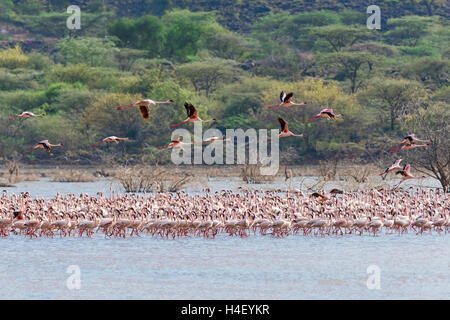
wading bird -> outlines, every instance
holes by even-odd
[[[394,164],[387,168],[386,169],[384,172],[380,173],[380,176],[386,175],[390,172],[400,170],[402,170],[403,167],[399,164],[401,163],[402,159],[398,159]]]
[[[42,117],[46,115],[44,114],[35,114],[32,112],[26,111],[24,112],[23,112],[19,115],[12,117],[11,117],[7,119],[12,120],[18,118],[23,118],[38,117]]]
[[[291,132],[288,128],[288,122],[283,119],[279,117],[278,120],[281,126],[281,133],[275,138],[290,137],[288,136],[302,137],[305,135],[303,134],[295,134]],[[273,138],[269,138],[270,141]]]
[[[334,109],[322,109],[319,114],[312,118],[307,120],[307,122],[310,122],[319,118],[325,118],[333,120],[337,120],[335,119],[338,118],[342,117],[341,113],[336,115],[333,110]]]
[[[62,147],[63,145],[62,143],[54,145],[54,144],[49,143],[49,141],[47,140],[43,140],[39,142],[38,143],[31,151],[25,152],[28,154],[36,150],[41,149],[45,149],[45,150],[48,154],[52,154],[51,150],[52,150],[53,147]]]
[[[193,122],[213,122],[217,120],[215,118],[207,120],[203,120],[198,117],[198,110],[191,104],[189,104],[185,102],[184,106],[185,106],[187,113],[188,118],[182,122],[180,123],[171,125],[172,128],[186,123]]]
[[[142,116],[145,120],[148,120],[150,115],[150,105],[169,104],[173,102],[173,100],[161,101],[155,101],[148,99],[143,99],[145,100],[141,100],[129,105],[126,105],[117,107],[117,110],[121,110],[133,107],[139,107],[140,112]]]
[[[298,106],[302,106],[307,104],[306,102],[298,103],[293,102],[292,100],[293,94],[292,92],[287,94],[286,95],[285,91],[283,91],[280,93],[280,97],[281,103],[277,105],[272,105],[267,107],[270,108],[285,107]]]
[[[93,148],[104,142],[112,142],[119,143],[119,141],[126,141],[131,139],[129,138],[121,138],[114,136],[109,136],[111,137],[107,137],[96,143],[92,145]]]

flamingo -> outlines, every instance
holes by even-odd
[[[174,137],[168,145],[164,146],[159,146],[158,149],[162,149],[177,148],[182,148],[188,145],[194,144],[198,144],[194,142],[190,143],[188,143],[182,142],[180,137],[178,136],[180,135],[175,135]]]
[[[186,123],[193,122],[213,122],[217,120],[215,118],[207,120],[203,120],[198,117],[198,110],[191,104],[189,104],[185,102],[184,106],[185,106],[187,113],[188,118],[182,122],[180,123],[171,125],[172,128]]]
[[[115,136],[111,136],[103,139],[97,143],[93,144],[92,146],[93,148],[104,142],[112,142],[119,143],[119,141],[126,141],[131,139],[129,138],[120,138]]]
[[[45,149],[45,150],[48,154],[52,154],[52,152],[51,151],[53,147],[62,147],[63,145],[62,143],[58,144],[52,144],[47,140],[43,140],[39,142],[38,143],[32,150],[31,150],[25,153],[29,154],[34,151],[40,149]]]
[[[334,109],[322,109],[319,114],[312,118],[307,120],[307,122],[310,122],[319,118],[325,118],[333,120],[337,120],[335,119],[338,118],[342,117],[341,113],[336,115],[333,110]]]
[[[220,136],[222,137],[214,136],[203,140],[202,142],[205,143],[213,143],[219,141],[230,141],[230,139],[227,139],[226,136]]]
[[[46,115],[44,114],[34,114],[33,112],[25,111],[20,114],[16,116],[8,118],[10,120],[12,120],[18,118],[23,118],[38,117],[42,117]]]
[[[399,147],[406,144],[415,144],[418,142],[431,143],[431,141],[429,140],[422,140],[415,137],[415,134],[412,133],[407,136],[402,139],[404,139],[401,143],[396,146],[392,147],[393,150],[395,147]]]
[[[142,116],[145,120],[148,120],[150,115],[150,105],[169,104],[173,102],[174,101],[170,99],[166,101],[156,101],[148,99],[144,99],[131,104],[117,107],[117,110],[121,110],[137,106],[138,107]]]
[[[293,102],[292,100],[293,94],[292,92],[287,94],[286,95],[285,91],[283,91],[280,93],[280,97],[281,103],[278,105],[272,105],[267,107],[270,108],[285,107],[298,106],[302,106],[307,104],[306,102],[298,103]]]
[[[414,177],[410,172],[410,164],[408,164],[404,166],[402,170],[397,171],[396,174],[400,174],[402,177],[401,181],[400,182],[397,186],[396,188],[404,181],[410,179],[414,178]]]
[[[291,132],[288,128],[288,122],[280,117],[279,116],[278,120],[281,126],[281,133],[276,137],[279,138],[292,136],[299,137],[304,137],[304,134],[295,134]],[[271,138],[268,139],[271,140]]]
[[[403,159],[397,159],[394,164],[387,168],[386,169],[384,172],[380,173],[380,176],[387,175],[389,172],[401,170],[403,168],[400,164],[402,160]]]
[[[406,143],[408,144],[404,144],[399,148],[395,150],[391,149],[392,150],[388,153],[392,154],[399,151],[404,150],[412,149],[416,148],[427,147],[430,145],[428,144],[421,145]]]

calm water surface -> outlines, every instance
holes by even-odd
[[[106,239],[100,234],[91,239],[83,238],[26,239],[16,236],[0,239],[0,299],[450,299],[450,234],[418,236],[412,233],[405,235],[358,236],[330,237],[292,236],[281,239],[275,239],[268,236],[253,236],[243,239],[221,235],[212,240],[197,238],[187,238],[168,240],[146,236],[123,239]],[[30,191],[33,196],[49,197],[57,192],[88,193],[95,195],[99,191],[121,190],[106,180],[94,183],[52,183],[45,181],[19,184],[16,188],[7,188],[12,192]],[[72,265],[79,266],[81,274],[81,289],[68,289],[66,282],[70,275],[66,269]],[[367,268],[374,265],[380,268],[380,289],[368,289],[367,284],[368,277]],[[213,183],[219,189],[233,187],[233,183],[227,182]]]

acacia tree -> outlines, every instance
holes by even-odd
[[[218,59],[209,59],[204,61],[189,63],[179,66],[176,71],[179,76],[190,81],[197,93],[203,91],[207,97],[213,92],[214,92],[221,83],[226,83],[237,79],[238,71],[236,67],[236,63],[234,61]]]
[[[312,27],[310,30],[309,35],[310,36],[317,39],[322,39],[326,40],[331,47],[334,52],[340,52],[343,48],[354,45],[356,43],[361,39],[369,37],[371,33],[366,27],[349,26],[341,25],[329,25],[327,26]]]
[[[395,122],[401,115],[405,114],[423,104],[427,98],[427,94],[421,84],[417,82],[404,79],[376,79],[366,92],[362,94],[362,99],[364,102],[380,108],[387,116],[390,122],[390,129],[392,132],[395,128]]]
[[[412,115],[405,116],[405,129],[409,132],[413,132],[423,139],[428,139],[431,141],[429,147],[418,150],[412,150],[408,152],[407,159],[417,171],[439,180],[444,190],[449,190],[450,182],[450,145],[448,142],[450,139],[450,110],[445,103],[437,103],[427,108],[422,108]]]
[[[330,73],[334,73],[344,79],[349,79],[351,83],[351,92],[355,93],[362,83],[360,79],[360,73],[364,66],[367,66],[369,70],[373,68],[374,64],[377,60],[376,56],[367,52],[337,52],[323,55],[318,58],[318,63],[322,68]]]

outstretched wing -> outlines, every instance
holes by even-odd
[[[191,104],[185,103],[184,105],[186,109],[187,113],[187,116],[190,117],[195,116],[197,115],[197,111],[195,107]]]
[[[293,96],[293,93],[291,92],[289,93],[285,96],[285,97],[283,102],[287,103],[287,101],[288,103]]]
[[[284,102],[284,100],[286,96],[285,90],[284,92],[283,90],[280,94],[280,98],[281,102]]]
[[[149,107],[144,105],[140,105],[139,108],[141,114],[144,119],[147,120],[149,119],[150,112],[150,108]]]
[[[283,131],[287,131],[288,129],[288,125],[286,121],[280,117],[279,116],[278,120],[281,126],[281,130]]]

